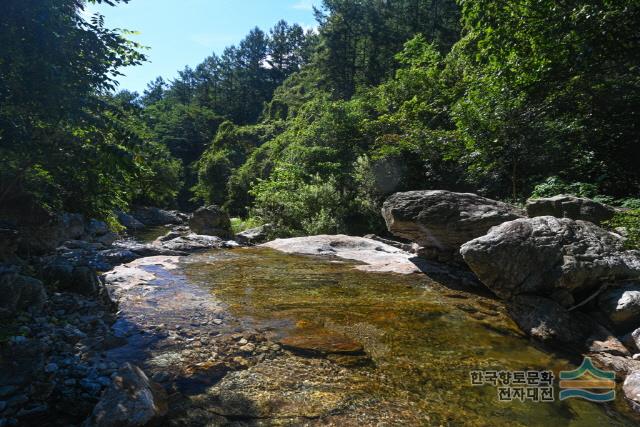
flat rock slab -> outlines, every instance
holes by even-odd
[[[422,270],[412,261],[416,256],[400,249],[375,240],[361,237],[342,235],[318,235],[313,236],[279,239],[260,245],[287,253],[331,257],[359,261],[365,264],[356,266],[359,270],[374,272],[392,272],[402,274],[418,273]]]
[[[303,355],[316,356],[324,356],[330,354],[355,355],[364,355],[364,349],[361,344],[342,334],[336,333],[326,329],[317,329],[297,332],[293,335],[278,340],[282,347],[295,353]]]

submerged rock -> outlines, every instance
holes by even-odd
[[[548,216],[552,216],[560,218],[569,218],[575,220],[580,220],[587,221],[598,224],[611,219],[616,213],[615,209],[604,204],[585,198],[581,198],[569,195],[560,195],[548,198],[531,199],[527,201],[526,208],[529,217]]]
[[[507,299],[520,294],[534,294],[550,296],[561,290],[563,306],[573,305],[575,295],[591,291],[605,281],[632,279],[640,276],[640,251],[624,251],[622,238],[589,222],[547,216],[514,220],[492,228],[488,234],[465,243],[460,251],[465,261],[482,282],[499,297]]]
[[[353,355],[364,355],[364,349],[361,344],[342,334],[337,333],[324,329],[319,330],[303,331],[283,338],[279,340],[279,344],[284,348],[298,354],[313,356],[325,356],[330,354]]]
[[[202,207],[196,210],[189,221],[189,226],[195,233],[200,235],[217,236],[223,238],[229,238],[232,236],[230,220],[228,214],[216,205],[209,205],[211,206]]]
[[[343,235],[319,235],[284,239],[279,239],[260,245],[288,253],[341,258],[363,262],[367,265],[356,266],[360,270],[376,272],[393,272],[403,274],[415,273],[421,271],[415,262],[419,263],[414,254],[409,253],[395,247],[367,238]]]
[[[116,374],[111,384],[96,406],[90,418],[84,423],[84,427],[136,427],[145,426],[159,419],[167,413],[168,407],[166,393],[162,387],[149,379],[141,369],[127,362]]]
[[[389,231],[395,235],[413,241],[421,246],[419,254],[425,258],[448,262],[460,260],[459,248],[463,243],[483,235],[492,227],[523,216],[523,212],[511,205],[469,193],[458,193],[441,190],[430,190],[428,191],[413,191],[394,194],[384,202],[382,213]]]

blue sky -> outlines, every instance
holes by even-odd
[[[90,5],[85,13],[98,12],[105,16],[106,25],[111,28],[122,28],[140,32],[128,38],[150,48],[145,52],[150,61],[140,66],[123,69],[125,76],[119,78],[120,88],[142,92],[148,82],[160,76],[166,79],[171,79],[177,76],[177,71],[183,69],[185,65],[195,66],[212,53],[220,54],[226,46],[237,44],[255,25],[266,31],[282,18],[291,23],[297,23],[306,28],[315,27],[316,23],[313,15],[312,6],[321,6],[321,0],[131,0],[130,4],[121,4],[115,7]]]

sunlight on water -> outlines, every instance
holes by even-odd
[[[500,304],[486,297],[448,289],[422,275],[373,274],[360,272],[347,263],[333,262],[307,257],[285,255],[274,251],[254,248],[230,252],[224,251],[192,256],[184,268],[188,279],[206,287],[249,327],[270,330],[275,337],[284,337],[299,334],[343,334],[362,345],[375,364],[353,369],[374,371],[372,378],[382,379],[367,385],[370,391],[382,400],[389,396],[405,398],[419,411],[426,423],[461,425],[563,425],[580,426],[625,425],[629,422],[619,414],[626,408],[623,401],[607,406],[575,400],[554,403],[498,402],[496,388],[489,386],[472,387],[469,375],[470,370],[553,370],[557,376],[558,371],[573,367],[567,360],[535,348],[521,335]]]

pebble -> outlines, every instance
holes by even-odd
[[[247,339],[243,338],[241,338],[238,342],[239,345],[246,345],[248,343]]]
[[[4,386],[0,387],[0,397],[3,397],[14,394],[18,389],[16,386],[8,385],[6,386]]]
[[[64,384],[68,386],[72,386],[76,384],[76,380],[72,378],[71,378],[64,380]]]
[[[220,319],[214,319],[212,320],[214,324],[219,325],[220,325],[224,322]]]
[[[255,345],[251,343],[247,343],[239,348],[240,351],[250,353],[254,351],[255,349]]]
[[[111,383],[111,379],[105,376],[101,376],[96,379],[96,382],[105,387],[110,385]]]
[[[85,378],[85,379],[80,380],[80,384],[83,389],[90,393],[96,394],[100,391],[101,387],[101,385]]]
[[[54,373],[58,371],[59,369],[58,365],[55,363],[50,363],[45,366],[45,372],[50,373]]]
[[[8,400],[7,402],[7,406],[9,407],[13,407],[24,404],[25,403],[29,401],[29,400],[28,396],[24,394],[20,394],[20,395],[15,396]]]

